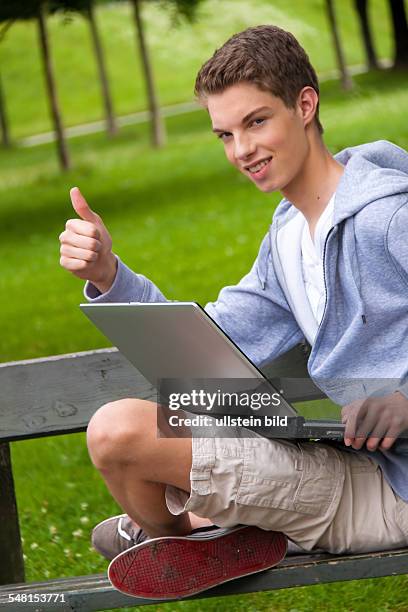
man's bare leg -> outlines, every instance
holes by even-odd
[[[186,514],[177,516],[170,513],[165,502],[165,485],[172,485],[189,493],[192,455],[190,438],[168,438],[158,437],[157,428],[157,408],[155,403],[134,399],[123,399],[105,405],[95,413],[88,426],[87,439],[90,456],[95,466],[100,472],[111,494],[133,521],[143,528],[150,537],[189,534],[192,529],[205,525],[212,524],[210,520]]]

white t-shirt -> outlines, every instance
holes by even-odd
[[[335,194],[333,195],[319,218],[315,228],[314,242],[311,238],[308,224],[304,216],[300,212],[278,232],[278,252],[282,267],[286,286],[286,294],[293,314],[309,343],[313,344],[323,313],[326,300],[323,267],[323,254],[325,241],[328,233],[332,226]]]
[[[326,297],[324,280],[323,261],[324,246],[327,235],[332,226],[334,202],[334,194],[319,218],[315,227],[314,240],[311,237],[308,224],[305,219],[301,240],[302,266],[303,277],[307,296],[315,318],[317,325],[319,325],[323,315]]]

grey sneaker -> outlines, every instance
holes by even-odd
[[[92,532],[91,540],[93,548],[110,561],[121,553],[138,544],[140,544],[150,539],[147,533],[140,527],[133,522],[127,514],[123,514],[106,519],[95,526]],[[197,533],[201,535],[207,532],[220,532],[219,528],[213,525],[196,528],[192,531],[192,535]]]
[[[132,522],[128,515],[122,514],[104,520],[94,527],[91,538],[92,544],[95,549],[109,561],[122,552],[149,539],[149,537],[142,529]]]
[[[124,551],[112,560],[108,569],[108,576],[113,586],[125,594],[148,599],[178,599],[199,593],[224,582],[271,568],[278,564],[285,556],[287,548],[287,537],[281,533],[262,530],[256,527],[242,525],[231,528],[223,528],[211,527],[198,529],[188,536],[176,536],[152,538]]]

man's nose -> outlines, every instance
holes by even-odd
[[[239,160],[243,160],[247,159],[250,155],[254,153],[255,149],[255,144],[248,136],[244,136],[236,136],[234,146],[234,152],[235,158]]]

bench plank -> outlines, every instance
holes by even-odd
[[[84,431],[92,415],[103,404],[124,397],[138,397],[142,399],[157,400],[156,389],[116,350],[111,348],[30,360],[0,364],[0,440],[6,441]],[[305,357],[300,347],[297,347],[265,368],[267,374],[284,393],[288,400],[293,402],[325,398],[322,393],[307,376],[305,365]]]
[[[350,556],[318,555],[305,555],[288,557],[277,567],[267,571],[226,583],[194,597],[194,599],[247,593],[348,580],[372,578],[406,573],[408,564],[408,549]],[[90,576],[62,579],[46,582],[0,587],[0,609],[6,609],[10,595],[23,594],[64,594],[65,603],[37,603],[34,609],[38,612],[48,610],[78,612],[88,612],[157,603],[160,601],[129,597],[113,589],[106,577],[101,574]],[[16,612],[29,610],[27,603],[14,601],[12,610]]]
[[[0,439],[13,440],[65,433],[84,430],[94,412],[103,404],[116,399],[135,396],[145,399],[153,399],[156,394],[154,389],[124,358],[116,349],[105,349],[97,351],[92,351],[0,365],[0,387],[2,391],[0,399]]]

